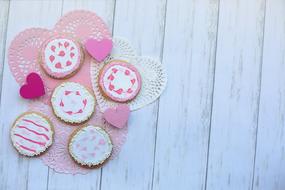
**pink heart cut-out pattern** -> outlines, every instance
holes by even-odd
[[[62,82],[62,81],[51,78],[46,73],[42,71],[40,64],[38,62],[38,57],[29,55],[39,55],[42,43],[53,36],[59,34],[65,34],[72,38],[77,39],[83,44],[85,44],[86,40],[91,38],[96,40],[111,39],[111,35],[107,26],[102,19],[93,12],[89,11],[78,10],[76,11],[72,11],[63,16],[56,24],[54,28],[50,30],[41,28],[33,28],[27,29],[20,33],[13,39],[9,48],[8,57],[8,63],[12,74],[17,82],[22,86],[25,82],[26,73],[37,72],[45,82],[45,84],[47,95],[43,96],[43,100],[46,104],[50,104],[50,97],[53,89]],[[90,73],[91,57],[86,53],[84,61],[79,71],[68,80],[74,82],[78,82],[90,89],[92,89],[91,78]],[[84,37],[78,33],[78,29],[86,31]],[[61,65],[57,66],[61,68]]]
[[[70,12],[65,15],[58,21],[53,29],[33,28],[27,29],[20,33],[13,39],[8,51],[8,63],[12,74],[17,82],[21,85],[25,84],[26,80],[26,73],[37,72],[45,83],[46,95],[41,97],[38,101],[28,102],[37,107],[33,110],[44,112],[54,122],[60,127],[63,124],[57,120],[51,111],[42,110],[42,108],[49,108],[49,106],[42,106],[45,105],[50,104],[50,97],[53,89],[63,81],[52,79],[42,71],[38,62],[38,56],[42,43],[46,41],[49,38],[59,33],[64,33],[75,39],[78,39],[83,45],[86,41],[86,40],[91,38],[99,40],[106,39],[111,39],[111,36],[106,25],[101,18],[97,16],[94,12],[79,10]],[[68,137],[69,133],[65,135],[57,135],[55,139],[55,144],[41,157],[46,165],[58,172],[65,173],[86,173],[74,166],[74,162],[65,162],[68,156],[66,147],[64,143]],[[69,81],[78,82],[82,84],[91,90],[92,88],[90,72],[91,63],[91,57],[87,53],[81,68],[77,73],[77,74],[70,78]],[[111,126],[106,128],[107,132],[111,134],[114,147],[114,153],[111,157],[116,157],[120,151],[123,144],[124,144],[127,133],[127,127],[120,129]],[[95,118],[95,121],[98,115],[103,121],[103,114],[97,108],[96,112],[100,115],[94,114],[89,120],[92,124]],[[61,131],[69,132],[68,127],[61,127]],[[77,31],[84,31],[84,35],[80,32]]]

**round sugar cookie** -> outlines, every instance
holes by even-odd
[[[134,99],[139,92],[141,88],[141,77],[138,71],[135,67],[128,63],[124,61],[117,60],[113,60],[102,68],[102,69],[99,76],[99,84],[100,88],[104,95],[117,102],[126,102],[131,100]]]
[[[46,117],[39,113],[33,112],[26,112],[18,117],[15,121],[11,129],[10,134],[11,139],[13,145],[20,154],[31,157],[39,155],[44,152],[52,145],[54,132],[53,126],[50,121]]]
[[[101,128],[97,126],[89,125],[86,126],[81,128],[77,130],[72,134],[70,139],[69,142],[69,152],[72,158],[79,164],[83,166],[92,167],[97,167],[103,164],[110,156],[111,155],[113,146],[110,137],[107,132]]]
[[[57,79],[67,78],[71,76],[76,72],[79,70],[81,63],[83,60],[83,54],[81,48],[81,46],[75,41],[70,38],[66,37],[52,37],[45,42],[42,49],[41,56],[41,65],[45,72],[50,76]]]
[[[78,124],[88,120],[91,116],[93,113],[95,109],[95,99],[93,96],[85,87],[78,83],[72,82],[64,82],[54,89],[51,99],[51,102],[53,110],[56,116],[62,120],[68,123],[71,123]]]

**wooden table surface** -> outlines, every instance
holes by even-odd
[[[246,190],[285,190],[285,184],[285,53],[285,0],[279,0],[79,0],[0,0],[0,31],[1,109],[0,154],[0,190],[7,190],[92,190]],[[51,28],[64,13],[76,9],[94,10],[108,25],[115,36],[128,38],[140,55],[159,57],[168,73],[168,87],[158,101],[132,114],[129,123],[129,132],[127,141],[118,158],[110,162],[101,169],[92,171],[89,175],[66,175],[57,173],[42,164],[41,160],[18,157],[9,141],[9,128],[16,116],[26,109],[26,104],[18,98],[18,86],[12,76],[7,63],[7,47],[18,32],[30,27],[42,27]]]

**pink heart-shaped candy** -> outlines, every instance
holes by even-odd
[[[113,46],[112,40],[108,39],[104,39],[100,41],[99,41],[95,39],[88,39],[85,44],[85,47],[88,53],[95,59],[99,62],[103,61],[107,56],[111,53]]]
[[[45,91],[42,79],[41,78],[37,73],[30,73],[26,78],[26,84],[23,85],[20,89],[20,94],[23,98],[28,99],[33,99],[44,95],[45,93]]]
[[[127,123],[129,117],[130,111],[129,106],[125,104],[122,104],[114,108],[109,108],[105,111],[103,115],[105,120],[110,124],[114,126],[115,127],[119,128],[123,128]]]

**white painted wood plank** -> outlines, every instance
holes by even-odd
[[[1,180],[0,189],[11,190],[18,189],[16,190],[27,189],[45,189],[47,184],[48,168],[41,163],[41,161],[22,157],[17,155],[10,142],[9,134],[9,130],[15,118],[26,109],[26,101],[20,98],[18,94],[19,86],[15,81],[9,69],[6,55],[5,60],[2,91],[1,108],[1,145],[0,150],[1,160],[0,164],[1,172],[0,176]],[[58,6],[59,1],[11,1],[10,3],[9,18],[7,36],[6,51],[14,37],[21,31],[29,27],[51,27],[60,15],[61,6]]]
[[[260,78],[262,55],[262,50],[265,4],[265,0],[250,1],[246,0],[234,1],[221,0],[220,2],[216,64],[212,118],[210,140],[208,168],[207,189],[216,190],[241,189],[251,189],[253,176],[253,168],[255,148],[260,85]]]
[[[285,173],[285,138],[284,134],[285,130],[285,77],[284,73],[285,69],[285,20],[285,1],[281,0],[277,0],[275,1],[267,1],[266,12],[264,42],[263,61],[260,104],[259,115],[259,124],[257,140],[257,147],[254,183],[254,190],[267,190],[272,189],[277,190],[281,190],[285,189],[285,183],[284,179]]]
[[[177,0],[179,1],[168,1],[165,41],[163,56],[163,63],[167,69],[168,75],[168,84],[167,89],[160,99],[156,153],[155,161],[153,189],[157,190],[164,189],[204,189],[205,185],[207,158],[209,130],[211,117],[212,93],[213,84],[215,55],[217,28],[218,14],[218,1],[205,0],[201,1]]]
[[[0,3],[0,94],[1,94],[2,86],[3,69],[4,61],[5,50],[6,40],[7,26],[9,10],[9,0],[1,0]],[[0,96],[1,99],[1,95]]]
[[[50,169],[49,176],[48,189],[53,190],[55,189],[60,190],[66,190],[64,189],[73,190],[82,189],[87,190],[100,189],[101,175],[101,169],[95,169],[86,175],[76,175],[76,176],[57,173]],[[112,30],[113,21],[114,3],[116,3],[112,0],[102,1],[84,0],[86,1],[65,0],[63,4],[63,14],[73,10],[79,9],[90,10],[96,12],[107,24],[110,28]]]
[[[129,121],[129,132],[127,141],[117,159],[113,160],[103,168],[101,190],[117,189],[132,190],[144,190],[151,189],[152,179],[156,126],[157,112],[158,104],[155,103],[138,111],[131,113],[131,117]],[[136,1],[130,0],[120,0],[116,2],[114,32],[114,36],[121,36],[127,38],[135,48],[139,54],[147,56],[154,56],[159,58],[161,54],[164,32],[165,0],[159,0],[155,1],[149,0],[140,0]]]

